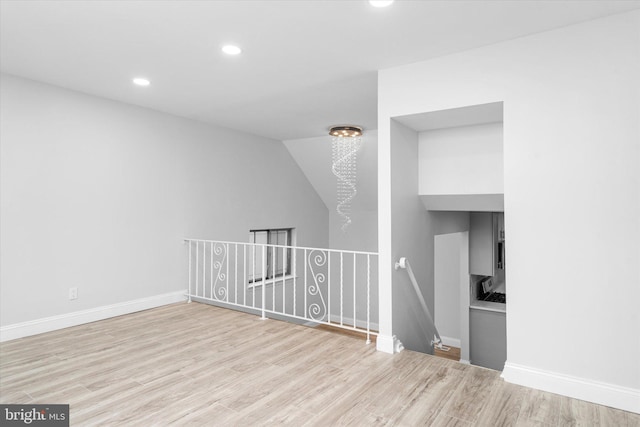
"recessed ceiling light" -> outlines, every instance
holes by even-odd
[[[238,46],[232,45],[226,45],[222,47],[222,51],[227,54],[230,55],[237,55],[241,53],[242,51]]]
[[[369,3],[374,7],[380,8],[389,6],[390,5],[393,3],[393,0],[370,0]]]
[[[150,85],[150,81],[148,79],[139,77],[140,78],[135,78],[133,79],[133,83],[139,86],[148,86]]]

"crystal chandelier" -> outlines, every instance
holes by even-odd
[[[362,128],[355,126],[334,126],[330,128],[329,134],[332,136],[332,171],[337,179],[337,202],[336,211],[342,218],[342,230],[344,233],[351,223],[351,203],[357,193],[356,184],[356,167],[357,153],[362,144]]]

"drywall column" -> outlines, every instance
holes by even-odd
[[[383,121],[384,114],[379,111],[378,148],[378,240],[379,262],[378,272],[379,320],[379,334],[377,338],[377,350],[388,353],[394,353],[395,345],[393,337],[392,316],[392,276],[393,268],[391,232],[392,219],[391,214],[391,153],[390,120],[388,116]]]
[[[460,361],[464,363],[470,363],[469,308],[470,304],[469,281],[469,231],[460,233],[460,252],[459,256],[460,264],[459,278],[460,290],[460,307],[461,345]]]

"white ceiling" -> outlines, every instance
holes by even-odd
[[[361,125],[368,129],[377,129],[377,70],[465,50],[612,14],[640,8],[640,1],[400,1],[385,9],[372,8],[366,0],[334,1],[4,1],[0,3],[0,65],[4,72],[100,96],[277,139],[290,139],[323,135],[330,125],[344,123]],[[227,57],[219,50],[226,43],[237,43],[244,51],[239,57]],[[143,75],[152,81],[148,88],[132,86],[131,78]]]

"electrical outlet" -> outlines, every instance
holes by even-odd
[[[76,287],[71,287],[73,288],[69,288],[68,294],[69,300],[74,300],[78,298],[78,288]]]

